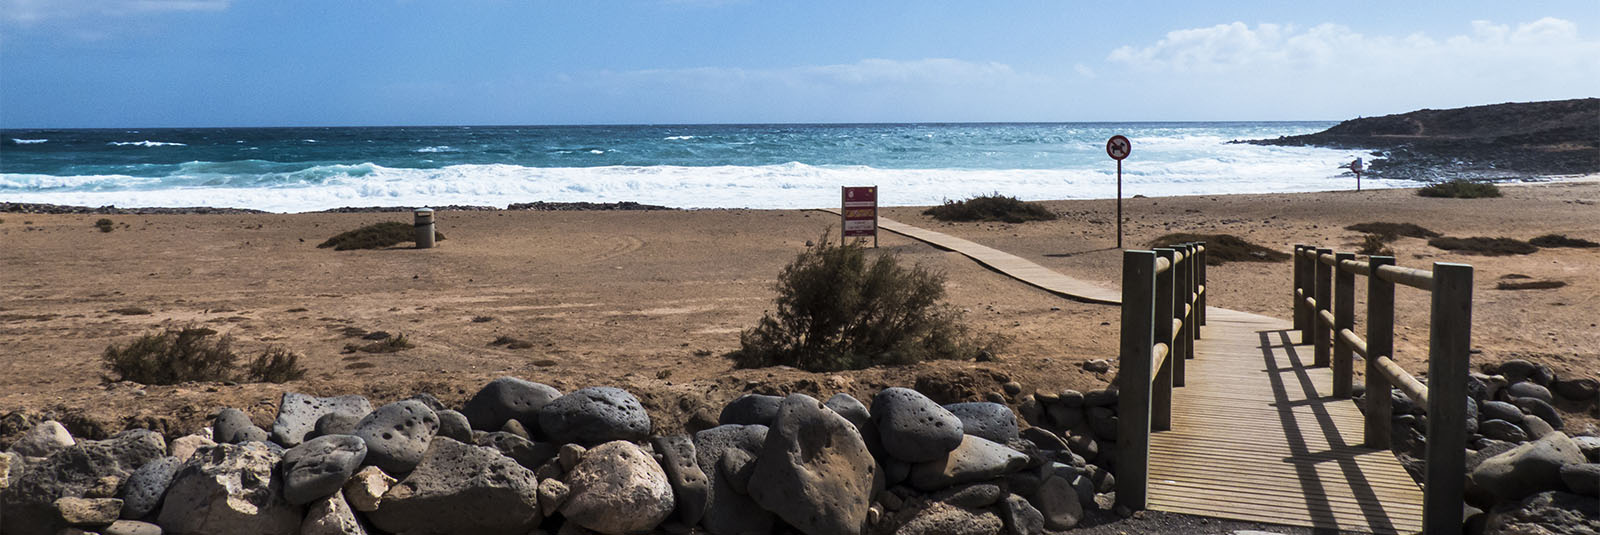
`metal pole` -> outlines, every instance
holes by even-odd
[[[1122,169],[1120,158],[1117,162],[1117,249],[1123,248],[1123,225],[1122,194]]]

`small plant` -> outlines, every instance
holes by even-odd
[[[318,245],[318,248],[333,248],[337,251],[360,249],[380,249],[403,243],[415,241],[415,230],[412,225],[401,222],[384,222],[363,227],[336,235]],[[445,238],[442,233],[436,232],[435,239],[442,242]]]
[[[97,220],[94,224],[101,232],[106,233],[112,232],[114,229],[114,222],[107,218],[102,218]]]
[[[153,313],[149,310],[141,307],[125,307],[123,308],[113,309],[108,312],[124,315],[148,315]]]
[[[764,315],[756,327],[741,333],[739,350],[729,355],[740,368],[786,365],[810,371],[832,371],[863,368],[883,364],[907,364],[933,359],[971,359],[983,351],[994,351],[1001,342],[998,337],[977,335],[965,325],[960,311],[944,303],[944,277],[921,266],[902,267],[896,257],[882,254],[870,259],[862,247],[854,244],[833,245],[826,233],[781,272],[775,288],[778,292],[776,312]]]
[[[1358,254],[1373,256],[1393,256],[1393,251],[1387,246],[1386,242],[1393,240],[1385,240],[1384,237],[1376,234],[1366,234],[1363,238],[1362,244],[1357,251]]]
[[[299,365],[299,355],[279,347],[270,347],[249,362],[245,371],[245,378],[252,382],[268,382],[281,384],[286,382],[301,379],[306,373],[306,369]]]
[[[494,320],[494,318],[490,316],[483,316],[474,316],[471,320],[472,323],[483,323],[490,322]]]
[[[1497,198],[1503,196],[1495,184],[1487,182],[1480,182],[1462,179],[1455,179],[1443,182],[1436,182],[1423,187],[1418,190],[1418,195],[1426,197],[1453,198]]]
[[[502,335],[498,337],[488,345],[495,346],[504,346],[508,349],[523,349],[533,347],[533,343],[514,337]]]
[[[1151,242],[1151,247],[1168,247],[1179,244],[1193,242],[1205,242],[1206,265],[1221,265],[1229,261],[1248,262],[1277,262],[1289,259],[1290,254],[1251,243],[1234,235],[1226,234],[1173,233],[1161,236]]]
[[[1021,223],[1031,221],[1047,221],[1059,219],[1057,214],[1040,205],[1028,203],[1013,197],[1003,196],[997,192],[989,195],[978,196],[962,201],[947,201],[942,205],[926,209],[923,213],[941,221],[969,222],[976,221],[997,221],[1009,223]]]
[[[1344,229],[1381,236],[1385,242],[1392,242],[1400,237],[1425,238],[1439,237],[1441,234],[1414,224],[1404,223],[1368,222],[1348,226]]]
[[[105,367],[122,380],[155,385],[168,385],[191,381],[220,381],[231,379],[236,358],[230,347],[233,339],[229,336],[211,338],[217,331],[198,327],[184,327],[141,336],[125,346],[109,345],[101,357]]]
[[[1538,248],[1529,243],[1509,238],[1472,237],[1466,238],[1440,237],[1429,240],[1429,245],[1437,248],[1469,254],[1492,256],[1519,255],[1531,254],[1537,252]]]
[[[1551,289],[1564,287],[1568,284],[1564,281],[1546,280],[1532,280],[1516,281],[1502,280],[1497,283],[1496,289],[1501,290],[1518,290]]]
[[[1558,248],[1562,247],[1573,248],[1593,248],[1600,247],[1600,243],[1578,238],[1570,238],[1564,235],[1556,234],[1548,234],[1531,239],[1529,242],[1532,245],[1544,248]]]
[[[355,344],[348,344],[344,346],[344,353],[364,352],[367,353],[392,353],[413,347],[404,334],[399,334],[368,344],[361,345]]]

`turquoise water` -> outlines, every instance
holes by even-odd
[[[129,206],[228,206],[290,212],[349,206],[494,205],[534,201],[631,201],[680,207],[806,208],[835,204],[841,185],[879,185],[886,205],[918,205],[997,191],[1027,199],[1100,198],[1115,195],[1115,163],[1104,155],[1104,140],[1117,133],[1133,139],[1134,152],[1124,164],[1125,193],[1151,195],[1296,191],[1346,188],[1352,180],[1336,166],[1368,153],[1344,150],[1228,144],[1232,141],[1316,132],[1334,124],[1327,122],[924,124],[295,128],[75,130],[0,130],[0,201]]]

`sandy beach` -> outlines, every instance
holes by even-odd
[[[338,252],[314,246],[331,235],[370,223],[409,219],[407,213],[194,215],[116,215],[113,233],[96,230],[97,215],[0,214],[0,414],[50,412],[77,430],[106,434],[133,425],[180,433],[198,428],[217,407],[241,407],[269,425],[280,393],[363,394],[380,404],[424,390],[455,406],[493,377],[513,375],[567,389],[593,385],[618,385],[640,396],[660,432],[680,428],[692,418],[715,418],[716,409],[743,392],[829,394],[840,390],[864,397],[886,386],[914,386],[943,402],[980,398],[1015,380],[1025,391],[1104,388],[1114,376],[1083,371],[1085,360],[1116,357],[1117,308],[1069,301],[1022,284],[957,255],[894,234],[883,235],[880,249],[946,273],[949,298],[978,326],[1013,340],[996,362],[947,361],[826,374],[783,368],[735,369],[725,356],[772,303],[775,274],[811,241],[838,227],[837,217],[814,211],[707,210],[654,212],[439,212],[439,228],[448,238],[436,248]],[[1282,251],[1304,242],[1354,251],[1361,234],[1343,227],[1371,221],[1415,223],[1449,236],[1533,237],[1553,233],[1600,241],[1600,182],[1577,181],[1506,186],[1504,199],[1424,199],[1407,190],[1128,199],[1126,246],[1139,247],[1168,232],[1230,233]],[[1447,253],[1411,237],[1392,244],[1401,265],[1426,268],[1436,261],[1474,264],[1474,365],[1522,357],[1552,365],[1564,377],[1589,376],[1600,366],[1600,279],[1591,272],[1600,255],[1595,249],[1543,249],[1531,255],[1490,257]],[[189,383],[170,387],[105,382],[99,356],[107,346],[162,327],[200,324],[232,335],[242,356],[275,344],[304,355],[308,376],[286,384]],[[927,219],[918,208],[887,208],[884,216],[976,241],[1084,279],[1116,287],[1120,260],[1115,244],[1113,200],[1044,202],[1064,217],[1056,222],[947,224]],[[1231,263],[1210,269],[1211,305],[1287,318],[1290,263]],[[1426,294],[1402,291],[1397,299],[1399,362],[1414,373],[1426,372]],[[354,330],[403,333],[416,347],[388,354],[344,353]],[[1513,274],[1568,283],[1558,290],[1495,290],[1502,277]],[[529,341],[532,347],[512,349],[489,344],[502,335]],[[1578,407],[1566,407],[1581,426],[1595,422]],[[113,312],[144,308],[149,314]]]

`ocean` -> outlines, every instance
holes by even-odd
[[[550,126],[515,126],[0,130],[0,202],[132,207],[215,206],[291,212],[370,206],[504,205],[521,202],[628,201],[682,208],[812,208],[838,205],[840,186],[877,185],[884,205],[927,205],[995,192],[1028,200],[1108,198],[1116,196],[1116,165],[1103,150],[1108,137],[1119,133],[1132,139],[1133,151],[1123,164],[1123,194],[1152,196],[1287,192],[1354,189],[1354,178],[1340,166],[1358,157],[1373,159],[1371,152],[1303,147],[1271,147],[1227,142],[1318,132],[1333,122],[1183,122],[1151,123]],[[1403,187],[1415,183],[1367,179],[1363,187]]]

